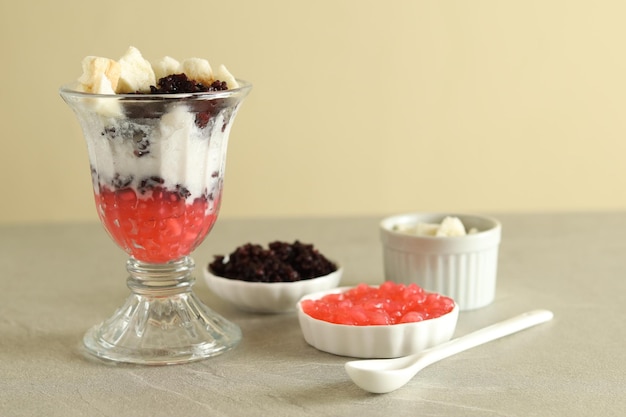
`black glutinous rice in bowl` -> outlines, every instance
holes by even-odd
[[[311,244],[306,244],[297,240],[293,243],[277,241],[271,242],[266,249],[258,244],[247,243],[237,248],[227,256],[216,255],[214,261],[209,264],[209,270],[214,274],[221,277],[251,282],[266,282],[270,283],[299,281],[327,275],[337,270],[337,265],[322,254]]]
[[[227,256],[217,255],[204,271],[207,285],[218,296],[244,311],[259,313],[279,313],[295,311],[298,300],[305,295],[334,288],[339,285],[343,270],[339,264],[326,258],[312,244],[305,244],[297,240],[293,243],[273,241],[265,248],[260,245],[248,243],[239,247]]]

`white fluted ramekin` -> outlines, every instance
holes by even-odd
[[[327,275],[315,278],[291,282],[251,282],[221,277],[215,275],[205,267],[204,273],[206,284],[212,292],[241,310],[256,313],[283,313],[295,311],[300,298],[308,294],[335,288],[339,285],[343,270],[337,263],[337,270]]]
[[[501,238],[501,225],[499,221],[490,217],[476,215],[445,213],[411,213],[393,216],[383,219],[380,225],[380,233],[383,249],[385,279],[406,284],[415,283],[428,291],[440,293],[454,299],[461,310],[471,310],[486,306],[493,302],[495,295],[499,245]],[[447,216],[459,217],[467,230],[474,228],[477,232],[461,236],[446,237],[420,236],[394,230],[397,226],[406,227],[421,223],[440,223]]]
[[[360,358],[393,358],[409,355],[450,340],[455,332],[459,311],[458,305],[448,313],[438,317],[417,322],[386,325],[349,325],[332,323],[314,318],[305,313],[302,308],[301,301],[310,299],[314,300],[319,299],[328,294],[345,292],[353,287],[343,287],[332,290],[310,294],[302,298],[298,304],[298,319],[305,341],[310,345],[319,350],[336,355]]]

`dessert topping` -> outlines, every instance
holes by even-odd
[[[103,57],[89,56],[83,59],[82,64],[83,73],[78,80],[80,91],[97,94],[114,94],[187,93],[213,91],[236,88],[240,85],[224,65],[220,65],[215,73],[206,59],[196,58],[190,58],[180,62],[173,58],[168,56],[162,58],[153,64],[144,58],[138,49],[131,46],[118,61]],[[172,82],[172,76],[178,77],[179,82]],[[183,84],[181,75],[186,80]],[[170,90],[168,86],[176,87]]]

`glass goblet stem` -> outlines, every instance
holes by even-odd
[[[129,275],[127,282],[131,292],[124,305],[109,319],[89,330],[83,340],[86,350],[98,357],[115,361],[145,364],[171,364],[194,361],[219,354],[237,345],[241,338],[241,331],[236,325],[222,318],[198,300],[192,289],[195,280],[192,274],[194,263],[190,257],[183,257],[177,260],[163,264],[150,264],[130,258],[127,262],[127,268]]]

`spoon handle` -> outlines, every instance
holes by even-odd
[[[458,353],[531,327],[548,321],[553,318],[553,313],[548,310],[539,309],[530,311],[481,329],[439,345],[422,352],[420,359],[418,361],[420,369],[440,360]]]

